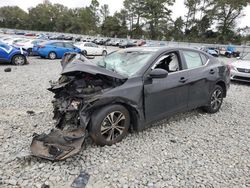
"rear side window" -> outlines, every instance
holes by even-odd
[[[90,43],[85,43],[85,45],[83,46],[90,47]]]
[[[201,53],[200,55],[202,60],[204,66],[207,62],[208,60],[208,57],[205,55]]]
[[[200,53],[191,51],[183,51],[183,54],[187,64],[187,68],[190,69],[199,67],[203,65],[204,64],[201,58]]]
[[[64,43],[65,47],[68,48],[74,48],[74,46],[72,44],[68,43]]]
[[[64,47],[63,43],[52,43],[54,44],[50,44],[57,47]]]

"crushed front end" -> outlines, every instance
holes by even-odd
[[[30,148],[31,146],[32,155],[51,160],[63,160],[80,152],[83,143],[86,136],[87,128],[90,120],[91,110],[93,110],[93,104],[105,90],[110,90],[123,82],[119,75],[108,76],[111,74],[102,68],[98,67],[83,56],[75,53],[67,53],[62,61],[63,70],[62,75],[57,82],[51,82],[51,86],[48,90],[54,93],[54,100],[52,101],[54,110],[55,129],[52,129],[49,134],[42,133],[41,135],[35,133]]]

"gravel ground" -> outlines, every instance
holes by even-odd
[[[230,90],[219,113],[212,115],[206,114],[196,110],[178,115],[158,123],[153,127],[142,132],[129,134],[121,143],[108,147],[98,147],[89,138],[84,149],[76,156],[60,162],[52,162],[26,155],[34,133],[48,132],[53,127],[51,102],[53,95],[45,89],[49,86],[49,80],[56,80],[60,72],[60,65],[59,60],[52,61],[44,60],[35,57],[29,59],[30,65],[20,67],[5,65],[0,66],[0,172],[0,187],[40,187],[44,184],[54,187],[69,187],[82,169],[91,174],[87,187],[208,187],[250,187],[250,104],[249,100],[250,92],[250,84],[232,83]],[[8,73],[4,72],[5,67],[11,67],[12,71]],[[34,115],[27,114],[28,109],[34,111]]]

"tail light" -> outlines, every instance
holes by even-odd
[[[46,47],[42,45],[38,45],[38,48],[44,48]]]

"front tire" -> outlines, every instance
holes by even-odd
[[[26,64],[27,60],[25,56],[23,55],[17,55],[13,56],[13,57],[11,62],[15,65],[22,65]]]
[[[212,92],[211,91],[209,102],[207,106],[203,107],[203,110],[208,113],[212,113],[211,114],[215,113],[219,111],[223,102],[223,92],[224,92],[221,86],[217,85],[216,85]]]
[[[48,54],[48,58],[51,60],[57,59],[56,58],[57,56],[55,52],[51,52]]]
[[[111,106],[106,106],[96,111],[92,114],[91,120],[91,124],[89,128],[89,131],[90,135],[96,144],[103,146],[106,145],[111,145],[121,141],[126,135],[127,135],[130,124],[130,116],[128,111],[124,106],[120,105],[109,105]]]

